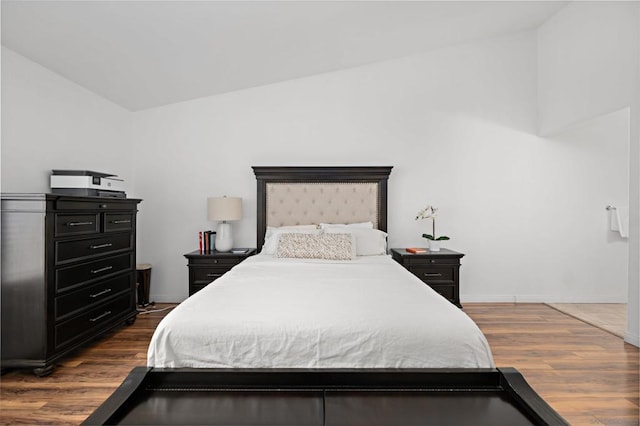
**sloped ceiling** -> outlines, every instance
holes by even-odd
[[[471,1],[463,2],[445,1],[70,1],[19,1],[3,0],[1,5],[2,45],[132,111],[343,69],[409,55],[454,44],[535,28],[565,6],[567,2],[541,1]]]

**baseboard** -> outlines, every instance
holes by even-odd
[[[462,294],[460,297],[462,304],[467,303],[627,303],[626,298],[622,298],[617,296],[607,295],[569,295],[565,296],[551,295],[466,295]]]
[[[628,343],[637,347],[640,347],[640,337],[639,335],[626,332],[624,338],[624,342]]]

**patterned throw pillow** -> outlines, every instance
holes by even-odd
[[[332,260],[350,260],[354,258],[355,248],[353,238],[351,234],[344,233],[328,234],[313,234],[285,233],[280,236],[276,253],[276,257],[285,258],[321,259]]]

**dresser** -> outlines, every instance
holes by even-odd
[[[461,308],[459,296],[459,277],[460,259],[465,255],[442,247],[441,251],[420,253],[416,254],[408,252],[403,248],[392,248],[391,252],[393,259],[401,264],[437,292],[454,304]]]
[[[189,296],[202,289],[248,257],[253,255],[257,252],[255,248],[247,248],[244,253],[222,252],[203,253],[198,250],[183,255],[188,259],[189,279]]]
[[[30,367],[39,376],[50,374],[60,358],[104,333],[124,323],[132,324],[136,317],[136,219],[138,199],[120,199],[47,194],[5,194],[1,198],[1,313],[2,327],[1,368]]]

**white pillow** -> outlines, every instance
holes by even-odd
[[[332,227],[351,228],[353,228],[374,229],[373,224],[370,220],[369,222],[354,223],[346,224],[336,224],[320,223],[319,228],[324,229]]]
[[[355,256],[354,251],[355,247],[353,234],[345,233],[319,234],[289,233],[281,234],[277,244],[276,257],[287,258],[319,259],[336,260],[352,260]]]
[[[296,225],[276,227],[267,226],[265,234],[265,238],[269,237],[275,232],[287,231],[288,232],[296,232],[302,230],[314,230],[319,229],[319,225],[313,224],[308,225]]]
[[[387,235],[385,232],[375,229],[354,228],[336,227],[328,227],[323,230],[326,234],[344,233],[350,233],[355,236],[356,246],[356,256],[382,255],[386,254],[387,248]]]
[[[320,234],[321,232],[316,225],[302,225],[298,226],[274,227],[267,227],[267,230],[265,234],[265,241],[262,249],[262,253],[273,255],[275,254],[280,236],[285,233],[317,234]]]

